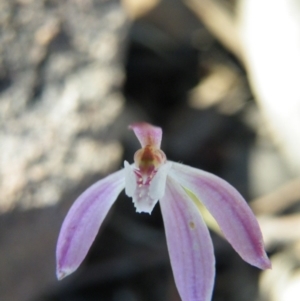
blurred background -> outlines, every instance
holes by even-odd
[[[136,214],[130,199],[122,193],[102,226],[98,236],[82,266],[72,275],[60,282],[55,278],[55,246],[63,219],[76,197],[95,181],[122,167],[124,159],[131,162],[139,144],[133,133],[127,130],[128,123],[146,121],[162,127],[164,132],[162,148],[169,159],[209,171],[225,179],[238,189],[247,200],[258,218],[273,266],[273,270],[261,271],[243,262],[226,241],[212,231],[217,264],[213,301],[298,301],[300,294],[300,178],[300,0],[0,0],[0,301],[180,301],[172,276],[159,206],[151,214]]]

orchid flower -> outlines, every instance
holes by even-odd
[[[60,233],[57,246],[57,276],[60,280],[77,269],[85,257],[97,234],[104,219],[120,193],[125,187],[125,193],[132,199],[137,212],[151,213],[155,205],[159,201],[165,228],[168,249],[175,282],[182,301],[211,301],[215,275],[215,262],[212,243],[208,229],[201,216],[197,203],[201,201],[210,212],[217,222],[224,236],[240,256],[248,263],[262,269],[270,268],[271,264],[264,250],[262,235],[257,220],[246,202],[236,189],[220,178],[210,173],[178,163],[167,161],[166,156],[160,148],[162,136],[162,129],[146,123],[135,123],[130,126],[143,147],[134,154],[134,164],[130,165],[126,160],[123,169],[118,171],[95,183],[79,196],[69,211],[63,223]]]

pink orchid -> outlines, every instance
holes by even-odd
[[[240,256],[248,263],[262,269],[270,268],[271,264],[264,250],[262,235],[256,219],[246,202],[236,189],[220,178],[207,172],[178,163],[167,161],[164,153],[160,148],[162,133],[161,128],[145,123],[137,123],[130,126],[143,147],[135,153],[133,166],[126,161],[123,169],[116,172],[97,182],[86,190],[75,202],[68,213],[63,223],[60,233],[57,246],[57,277],[61,279],[76,270],[87,254],[105,217],[120,193],[125,188],[126,195],[132,198],[136,211],[150,213],[159,199],[165,228],[168,248],[175,281],[179,293],[183,301],[206,301],[211,300],[214,282],[215,270],[215,262],[212,242],[207,227],[202,218],[196,203],[201,201],[210,212],[217,222],[225,237]],[[191,198],[188,192],[192,192],[198,199]]]

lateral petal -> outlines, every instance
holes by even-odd
[[[61,279],[75,271],[81,263],[85,257],[98,232],[101,225],[109,210],[125,185],[124,174],[124,170],[120,170],[101,180],[95,183],[79,196],[70,209],[64,221],[59,235],[56,252],[57,262],[57,275],[58,279]]]
[[[162,136],[162,129],[160,128],[144,122],[140,122],[142,123],[135,123],[130,125],[129,128],[133,130],[140,143],[143,148],[148,145],[154,146],[159,149],[161,144]]]
[[[210,301],[213,289],[215,273],[215,260],[213,252],[213,247],[209,232],[196,206],[178,183],[168,176],[166,186],[165,196],[160,201],[161,210],[164,222],[168,248],[175,282],[182,301]]]
[[[244,199],[236,189],[224,180],[210,173],[178,163],[173,163],[170,173],[182,186],[192,191],[197,197],[207,208],[218,223],[225,237],[240,256],[248,263],[262,269],[271,268],[271,264],[264,249],[262,234],[257,221],[252,211]]]

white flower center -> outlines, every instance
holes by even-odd
[[[133,201],[135,207],[137,212],[146,212],[150,214],[158,200],[164,196],[165,190],[166,181],[168,172],[172,165],[170,162],[166,162],[157,169],[152,171],[150,174],[146,175],[141,173],[141,171],[133,166],[129,165],[127,161],[124,162],[125,172],[125,192],[127,196],[132,197]]]

